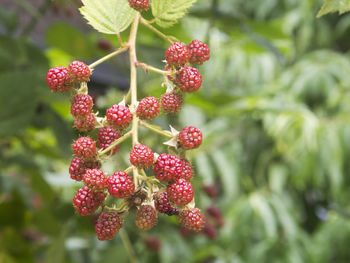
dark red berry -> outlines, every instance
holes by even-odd
[[[127,128],[130,124],[133,118],[133,116],[128,108],[124,106],[120,105],[113,105],[111,108],[107,109],[106,114],[107,120],[110,125],[114,128],[120,130]]]
[[[184,239],[188,239],[193,233],[188,229],[182,226],[179,228],[179,231],[181,235]]]
[[[72,159],[69,169],[69,171],[71,179],[78,181],[80,181],[82,180],[85,173],[86,169],[97,169],[101,167],[101,163],[99,162],[87,162],[80,158],[76,157]]]
[[[213,218],[215,219],[215,220],[220,226],[224,224],[223,216],[222,215],[221,211],[218,207],[214,206],[209,206],[211,207],[207,208],[207,214]]]
[[[164,153],[163,153],[158,156],[155,166],[154,164],[154,174],[156,178],[162,181],[168,182],[169,181],[174,180],[180,176],[182,172],[183,166],[182,162],[178,157]]]
[[[77,95],[73,97],[72,101],[71,110],[71,114],[75,117],[80,117],[85,116],[90,114],[93,106],[93,102],[92,97],[86,94],[77,94]]]
[[[123,171],[117,171],[119,172],[115,172],[112,176],[108,177],[107,183],[109,192],[112,197],[120,198],[124,198],[129,196],[134,192],[135,188],[135,186],[131,177]]]
[[[181,174],[181,178],[186,179],[184,180],[190,181],[192,177],[193,173],[193,170],[191,164],[188,160],[184,159],[181,159],[183,164],[183,169]]]
[[[84,184],[94,191],[98,191],[103,190],[106,188],[107,188],[107,177],[101,170],[97,169],[87,169],[83,177]]]
[[[142,120],[149,120],[153,119],[159,115],[160,111],[159,103],[157,99],[154,97],[145,97],[147,98],[143,98],[139,103],[136,113],[138,117]]]
[[[169,197],[171,201],[178,205],[185,205],[191,202],[193,198],[194,194],[193,188],[191,183],[188,182],[184,179],[181,178],[179,179],[173,183],[168,185],[167,190],[168,197]]]
[[[208,197],[212,198],[216,198],[218,195],[218,190],[216,186],[214,185],[205,185],[203,186],[203,190],[208,196]]]
[[[207,44],[204,43],[198,40],[193,40],[188,46],[188,50],[190,54],[190,60],[189,60],[191,64],[199,65],[210,59],[210,50]]]
[[[149,8],[149,0],[128,0],[129,2],[130,7],[140,12],[147,11]]]
[[[70,77],[73,82],[79,82],[77,83],[84,82],[88,82],[90,79],[91,71],[89,67],[84,63],[80,61],[74,61],[72,62],[71,62],[68,68],[69,74]]]
[[[86,186],[80,188],[75,196],[74,196],[73,200],[73,204],[75,209],[79,214],[81,216],[91,215],[92,214],[102,205],[104,200],[106,196],[106,194],[102,192],[95,192]]]
[[[188,150],[197,148],[201,145],[202,141],[202,135],[201,131],[197,128],[192,126],[190,126],[182,129],[178,135],[177,139],[179,144],[184,150]]]
[[[101,38],[101,39],[98,40],[97,44],[98,48],[104,51],[108,51],[112,50],[112,44],[106,39]]]
[[[130,158],[129,156],[130,163],[138,168],[142,169],[147,168],[152,166],[154,161],[154,154],[152,150],[148,147],[142,144],[136,144],[133,149],[130,153]]]
[[[202,230],[205,235],[210,239],[213,240],[217,238],[217,232],[213,225],[207,221],[205,221],[204,226],[204,228]]]
[[[79,157],[85,160],[89,160],[94,159],[97,153],[96,145],[95,141],[88,137],[80,137],[74,142],[72,146],[74,154],[78,157]]]
[[[189,62],[190,54],[189,54],[187,46],[183,43],[179,42],[174,42],[176,43],[171,44],[167,50],[165,56],[165,58],[168,64],[172,66],[182,66],[188,63]]]
[[[143,205],[136,211],[135,218],[135,223],[138,228],[142,230],[148,230],[155,226],[157,222],[158,217],[156,211],[153,206],[147,205]]]
[[[104,127],[100,129],[99,128],[97,139],[98,147],[101,149],[105,149],[109,147],[111,143],[112,143],[116,140],[121,137],[121,136],[118,131],[110,127]],[[115,154],[119,147],[119,145],[116,146],[112,149],[114,150],[109,151],[109,154]]]
[[[183,102],[183,98],[181,94],[181,93],[174,91],[176,92],[167,93],[161,96],[161,106],[165,113],[175,113],[179,112],[182,106]]]
[[[63,92],[61,93],[67,92],[71,88],[70,81],[68,73],[68,69],[64,67],[55,67],[50,69],[46,75],[46,80],[49,87],[52,92]]]
[[[144,242],[144,244],[147,249],[153,251],[158,251],[161,247],[162,244],[160,240],[158,239],[160,238],[148,236],[143,240]]]
[[[178,210],[172,207],[169,201],[168,196],[166,192],[159,192],[153,195],[155,196],[153,196],[155,207],[158,212],[166,214],[169,216],[176,215],[179,213]]]
[[[197,232],[201,231],[204,226],[204,222],[203,215],[201,214],[199,209],[195,208],[191,209],[186,209],[181,211],[178,217],[178,221],[180,222],[182,226],[190,230]]]
[[[78,131],[85,132],[91,131],[95,129],[96,116],[92,113],[91,113],[87,115],[82,117],[76,117],[74,120],[74,126]]]
[[[121,217],[115,212],[102,212],[98,218],[98,219],[95,226],[95,232],[97,236],[100,241],[112,240],[118,233],[124,223],[124,219]]]
[[[177,74],[176,82],[177,86],[183,91],[187,93],[191,93],[198,90],[200,87],[202,83],[202,78],[199,72],[198,73],[198,69],[187,66],[180,70],[180,71],[178,75]]]

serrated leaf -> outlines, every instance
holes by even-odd
[[[320,17],[326,14],[334,12],[339,12],[339,14],[341,14],[350,11],[350,0],[326,0],[320,10],[317,15],[317,17]]]
[[[152,13],[155,18],[155,22],[160,26],[165,28],[173,25],[188,12],[186,11],[198,0],[153,0],[151,3]]]
[[[109,34],[114,34],[119,33],[127,29],[132,22],[137,12],[129,6],[128,1],[124,0],[82,0],[83,6],[79,9],[81,13],[91,26],[98,31],[102,33]]]

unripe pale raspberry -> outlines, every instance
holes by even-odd
[[[191,164],[188,160],[184,159],[181,159],[181,160],[183,164],[183,168],[182,172],[181,177],[182,178],[188,181],[190,181],[192,177],[193,173],[193,170]]]
[[[95,141],[88,137],[80,137],[72,144],[73,151],[76,156],[85,160],[90,160],[94,159],[97,153],[96,145]]]
[[[204,43],[198,40],[193,40],[188,46],[188,50],[190,54],[190,60],[189,60],[191,64],[199,65],[210,59],[210,50],[207,44]]]
[[[112,176],[108,177],[107,183],[109,192],[112,197],[120,198],[124,198],[129,196],[134,192],[135,188],[135,186],[131,177],[123,171],[117,171],[119,172],[115,172]]]
[[[175,113],[179,112],[182,106],[183,102],[183,97],[181,94],[181,93],[175,91],[173,92],[164,94],[161,98],[161,106],[165,113]]]
[[[168,196],[166,192],[159,192],[153,195],[155,196],[153,196],[155,207],[158,212],[166,214],[169,216],[176,215],[179,213],[178,210],[172,207],[169,201]]]
[[[107,120],[110,125],[114,128],[118,130],[121,130],[127,128],[130,124],[133,118],[133,116],[128,108],[124,106],[120,105],[113,105],[111,108],[107,109],[106,114]]]
[[[118,131],[110,127],[104,127],[100,129],[99,128],[97,139],[98,147],[101,149],[105,149],[109,147],[111,143],[112,143],[116,140],[121,137],[121,136]],[[115,154],[119,147],[119,145],[116,145],[111,152],[110,150],[108,154]]]
[[[177,139],[179,144],[184,150],[188,150],[197,148],[201,145],[202,141],[202,135],[201,131],[197,128],[192,126],[190,126],[182,129],[178,135]]]
[[[88,82],[90,79],[91,71],[89,67],[84,63],[80,61],[74,61],[72,62],[71,62],[68,68],[70,79],[74,82],[80,83],[81,82]]]
[[[188,51],[187,47],[184,43],[178,42],[174,42],[176,43],[171,44],[167,50],[165,56],[165,58],[168,64],[172,66],[182,66],[188,63],[189,61],[190,55]]]
[[[174,180],[180,176],[182,172],[183,166],[182,162],[178,157],[164,153],[163,153],[158,156],[155,166],[154,164],[154,174],[156,178],[162,181],[168,182]]]
[[[185,205],[191,202],[193,198],[194,193],[192,185],[184,179],[181,178],[179,179],[173,183],[168,185],[167,190],[168,197],[169,197],[171,201],[178,205]]]
[[[121,217],[115,212],[102,212],[99,217],[96,223],[95,228],[95,232],[97,236],[100,241],[112,240],[118,233],[124,223],[124,219]]]
[[[70,83],[70,79],[68,73],[68,69],[64,67],[55,67],[50,69],[46,75],[46,80],[49,87],[52,92],[59,92],[63,93],[68,91],[71,87]]]
[[[180,71],[178,75],[177,74],[176,82],[177,86],[183,91],[187,93],[191,93],[198,90],[200,87],[202,83],[202,78],[199,72],[198,73],[198,69],[187,66],[180,70]]]
[[[152,166],[154,161],[154,154],[152,150],[148,147],[142,144],[136,144],[133,149],[130,153],[130,158],[129,156],[130,163],[138,168],[142,169],[147,168]]]
[[[86,169],[97,169],[101,167],[101,163],[99,162],[87,162],[80,158],[76,157],[72,159],[69,169],[69,172],[71,179],[78,181],[80,181],[82,180],[85,173]]]
[[[94,191],[100,191],[105,189],[106,187],[107,189],[107,177],[101,170],[97,169],[87,169],[83,177],[84,184]]]
[[[142,120],[149,120],[153,119],[159,115],[160,111],[159,103],[157,99],[154,97],[145,97],[147,98],[143,98],[139,103],[136,113],[138,117]]]
[[[135,218],[135,223],[138,228],[142,230],[148,230],[155,226],[157,222],[158,218],[156,211],[153,206],[147,205],[143,205],[136,211]]]
[[[86,186],[83,186],[85,187],[80,188],[75,196],[74,195],[73,201],[74,209],[78,212],[80,216],[84,216],[93,214],[103,203],[104,200],[106,196],[106,194],[102,192],[95,192],[90,189]]]
[[[192,208],[194,209],[186,209],[181,211],[178,217],[178,221],[180,222],[182,226],[190,230],[197,232],[201,231],[204,225],[204,221],[203,216],[200,212],[200,210],[196,208]]]
[[[74,120],[74,127],[79,131],[83,132],[87,132],[91,131],[95,129],[95,125],[96,119],[94,114],[92,113],[82,117],[76,117]]]
[[[78,94],[73,97],[71,107],[71,114],[75,117],[82,117],[90,114],[93,106],[93,102],[92,97],[86,94]]]
[[[128,0],[129,2],[130,7],[140,12],[147,11],[149,8],[149,0]]]

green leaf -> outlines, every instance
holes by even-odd
[[[166,27],[170,27],[176,23],[178,19],[182,18],[187,12],[187,10],[198,0],[153,0],[151,3],[152,13],[155,18],[156,23],[160,26],[166,28]]]
[[[326,0],[320,10],[317,15],[318,18],[326,14],[334,12],[339,12],[339,14],[342,14],[346,12],[350,11],[350,0]]]
[[[82,0],[84,6],[79,9],[81,13],[91,26],[98,31],[102,33],[109,34],[114,34],[119,33],[127,29],[132,22],[137,12],[129,6],[128,1],[124,0]]]

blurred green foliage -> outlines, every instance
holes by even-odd
[[[68,95],[50,94],[44,77],[49,67],[55,65],[66,65],[73,59],[92,61],[108,53],[100,48],[101,37],[114,45],[118,42],[111,36],[103,36],[82,26],[72,25],[71,20],[83,21],[77,11],[72,12],[73,17],[59,15],[58,23],[49,20],[57,6],[67,11],[74,7],[70,1],[47,2],[34,13],[32,6],[38,2],[17,0],[9,10],[0,9],[0,262],[55,262],[129,262],[135,252],[138,262],[267,262],[271,263],[286,262],[344,263],[350,261],[350,209],[349,205],[350,139],[349,117],[350,107],[350,69],[349,50],[350,16],[333,14],[317,19],[316,15],[324,2],[320,0],[199,0],[181,23],[164,31],[188,43],[194,38],[207,42],[211,48],[211,60],[199,68],[204,80],[200,92],[186,96],[186,105],[179,117],[171,120],[177,130],[188,124],[201,128],[205,136],[203,146],[189,155],[195,167],[196,203],[204,211],[214,204],[221,209],[225,222],[214,241],[203,235],[193,235],[185,240],[179,233],[177,221],[173,218],[162,216],[156,228],[144,234],[135,229],[131,214],[123,232],[110,242],[99,243],[94,234],[93,217],[79,217],[72,207],[71,200],[80,184],[70,180],[67,171],[71,156],[71,143],[78,134],[73,129]],[[140,60],[159,67],[167,44],[143,26],[140,27],[138,54]],[[123,93],[114,84],[107,87],[92,87],[100,111],[122,99]],[[140,69],[139,74],[140,96],[159,95],[163,92],[160,77],[152,73],[147,76]],[[121,146],[118,157],[107,163],[104,169],[109,172],[127,167],[127,157],[130,147],[127,143]],[[158,152],[166,150],[159,143],[159,137],[142,130],[141,140]],[[128,67],[121,56],[111,61],[111,65],[123,78],[128,79]],[[143,240],[149,236],[156,236],[163,242],[158,252],[147,251]],[[207,184],[218,186],[219,196],[213,201],[200,189]],[[166,128],[169,121],[167,117],[161,117],[154,122]],[[28,28],[20,18],[23,13],[31,19]],[[34,31],[44,23],[44,30]],[[132,252],[127,245],[128,238],[132,245]],[[128,31],[121,35],[126,40]]]

